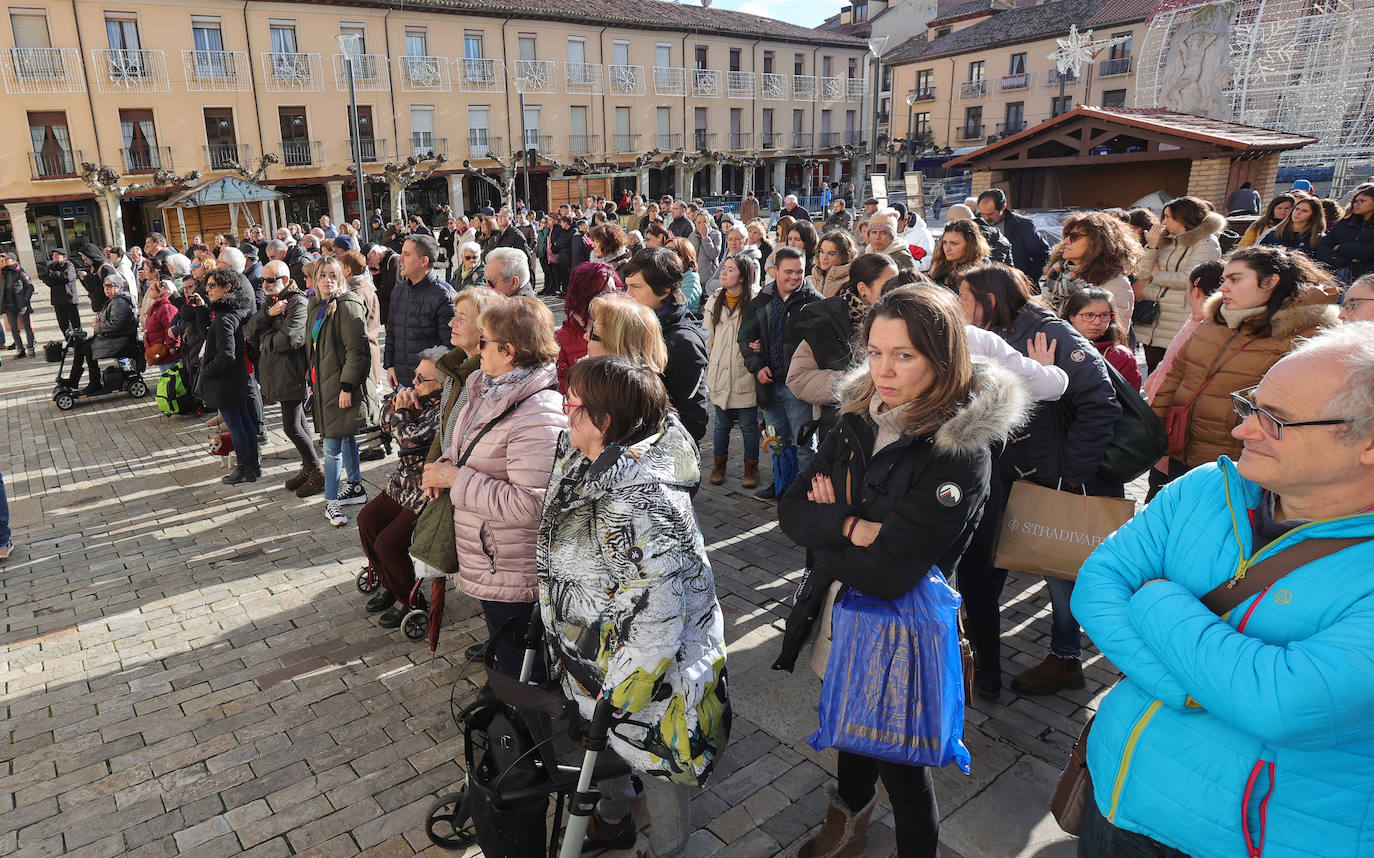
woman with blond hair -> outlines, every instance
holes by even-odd
[[[590,320],[586,330],[588,345],[587,355],[593,357],[605,354],[617,354],[629,357],[648,366],[661,376],[667,364],[668,356],[660,325],[654,311],[636,301],[625,293],[602,294],[592,299],[589,305]]]
[[[1073,215],[1064,222],[1061,241],[1052,249],[1047,268],[1044,293],[1055,310],[1062,311],[1067,300],[1075,292],[1083,288],[1096,287],[1110,293],[1117,318],[1124,321],[1124,330],[1128,330],[1134,303],[1134,295],[1128,275],[1143,251],[1133,237],[1130,226],[1101,211]]]

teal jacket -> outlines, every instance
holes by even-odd
[[[1262,488],[1242,477],[1226,457],[1181,477],[1097,549],[1081,570],[1072,601],[1073,612],[1095,643],[1126,675],[1103,700],[1087,742],[1087,758],[1099,809],[1114,826],[1139,833],[1198,858],[1329,856],[1374,856],[1374,540],[1300,567],[1219,619],[1198,598],[1255,562],[1309,537],[1374,537],[1374,511],[1304,524],[1266,546],[1253,546],[1250,517],[1259,507]]]

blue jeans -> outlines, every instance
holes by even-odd
[[[737,422],[742,438],[745,461],[757,461],[759,457],[759,433],[757,407],[726,409],[714,407],[714,430],[713,455],[724,458],[729,456],[730,430]]]
[[[1075,582],[1047,575],[1045,579],[1052,605],[1052,620],[1050,650],[1053,655],[1068,659],[1079,659],[1082,653],[1080,627],[1071,611],[1070,602]]]
[[[325,458],[324,464],[325,488],[325,500],[330,501],[337,500],[342,456],[342,467],[346,472],[350,482],[361,483],[360,460],[355,437],[349,436],[344,438],[323,438]]]
[[[251,407],[248,401],[245,401],[219,408],[219,413],[232,438],[235,453],[240,465],[258,466],[259,462],[258,431],[252,416]]]
[[[813,405],[798,399],[782,382],[774,382],[771,386],[771,396],[770,403],[765,409],[765,418],[768,424],[772,426],[784,443],[789,446],[797,443],[797,436],[802,427],[813,420]],[[798,446],[798,473],[805,472],[815,452],[815,440],[814,435],[809,444]]]
[[[0,473],[0,547],[11,541],[10,518],[6,492],[3,477],[3,473]]]

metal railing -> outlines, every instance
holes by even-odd
[[[348,60],[351,55],[355,91],[360,92],[387,92],[391,89],[389,58],[382,54],[355,54],[347,55],[335,52],[332,56],[333,71],[337,92],[345,93],[349,92],[349,64]]]
[[[820,144],[821,148],[832,148],[841,145],[842,139],[842,132],[822,132],[820,135]]]
[[[170,146],[145,146],[124,147],[119,150],[121,160],[125,173],[153,173],[159,170],[173,170],[173,164]]]
[[[639,151],[641,135],[628,133],[624,134],[618,133],[614,135],[616,153],[630,153]]]
[[[790,95],[787,78],[785,75],[772,73],[762,73],[762,91],[764,100],[781,101],[789,100]]]
[[[680,133],[666,133],[660,132],[655,135],[656,141],[656,148],[667,151],[679,149],[683,148],[683,135]]]
[[[1013,91],[1024,90],[1029,87],[1030,75],[1026,73],[1021,73],[1017,74],[1009,74],[1001,77],[999,87],[1001,91]]]
[[[646,89],[644,67],[635,65],[609,65],[607,68],[610,93],[618,95],[645,95]]]
[[[538,129],[528,129],[523,133],[524,148],[546,153],[553,151],[552,142],[553,136],[539,133]]]
[[[793,132],[792,137],[792,148],[797,149],[811,149],[813,136],[811,132]]]
[[[1020,132],[1026,128],[1028,124],[1023,120],[1018,121],[998,123],[995,136],[999,139],[1007,137]]]
[[[318,53],[290,53],[262,52],[261,57],[266,91],[271,92],[323,92],[322,56]]]
[[[931,85],[923,89],[914,90],[915,103],[934,101],[936,98],[936,88]]]
[[[1077,84],[1078,80],[1077,76],[1071,72],[1061,75],[1057,69],[1052,69],[1046,74],[1045,88],[1056,89],[1060,86],[1061,78],[1067,88],[1071,88]]]
[[[984,126],[980,124],[975,125],[967,124],[959,128],[959,139],[966,141],[980,139],[984,136]]]
[[[782,134],[774,132],[766,132],[761,134],[761,148],[765,150],[774,150],[781,147],[781,142]]]
[[[1105,77],[1116,76],[1129,74],[1132,69],[1132,57],[1126,57],[1108,59],[1100,62],[1099,67],[1099,77]]]
[[[65,149],[51,152],[29,152],[32,179],[37,180],[72,178],[77,175],[77,166],[84,160],[82,150]]]
[[[0,71],[3,75],[5,90],[8,94],[68,94],[85,92],[85,84],[80,55],[76,49],[66,48],[16,48],[3,49],[0,53]]]
[[[460,58],[455,61],[455,68],[458,78],[458,87],[461,92],[505,92],[505,66],[494,58],[478,58]]]
[[[219,170],[228,169],[228,163],[233,162],[241,166],[246,166],[251,156],[251,150],[248,144],[216,144],[203,146],[204,162],[207,170]]]
[[[585,155],[599,152],[600,144],[600,135],[578,134],[570,134],[568,138],[569,144],[569,154],[576,155]]]
[[[604,90],[604,77],[601,64],[565,62],[564,69],[565,91],[570,94],[602,94]]]
[[[987,95],[987,83],[986,79],[980,79],[978,80],[966,81],[961,84],[960,91],[960,96],[961,100],[966,100],[979,98]]]
[[[682,67],[670,67],[654,66],[652,70],[654,94],[658,96],[686,96],[686,69]]]
[[[750,132],[731,132],[729,135],[729,148],[732,150],[746,150],[752,148],[753,134]]]
[[[863,141],[863,132],[859,131],[845,131],[845,144],[850,145],[860,145]]]
[[[447,138],[437,137],[431,132],[412,132],[411,139],[411,153],[414,157],[424,160],[432,159],[437,155],[448,156],[448,143]]]
[[[703,129],[698,129],[694,131],[692,140],[694,148],[700,150],[706,150],[715,149],[717,134]]]
[[[384,139],[372,138],[364,138],[358,141],[361,160],[368,163],[373,163],[385,160],[389,157],[388,141]],[[354,141],[350,138],[347,144],[347,157],[352,160],[354,149]]]
[[[723,93],[723,76],[720,71],[708,69],[691,69],[691,93],[694,97],[705,98],[720,98]]]
[[[846,100],[850,102],[861,102],[865,99],[867,92],[867,78],[850,78],[846,80]]]
[[[813,101],[816,96],[816,77],[812,75],[793,75],[792,82],[792,95],[794,101]]]
[[[323,163],[323,142],[316,140],[294,140],[292,141],[282,141],[282,153],[281,162],[284,167],[308,167]]]
[[[99,92],[106,93],[139,92],[169,92],[170,88],[164,50],[97,49],[92,51],[93,69],[98,82]]]
[[[820,88],[821,100],[824,102],[834,102],[843,100],[845,96],[844,82],[842,78],[831,76],[824,76],[820,78]]]
[[[516,92],[528,94],[557,94],[556,65],[553,61],[543,60],[515,60],[513,68],[513,76]]]
[[[452,88],[449,58],[438,56],[417,55],[396,57],[402,92],[450,92]]]
[[[195,92],[209,92],[252,91],[250,60],[247,51],[226,51],[182,50],[182,58],[186,89]]]
[[[756,85],[756,78],[753,72],[733,71],[726,72],[726,81],[727,93],[730,98],[746,98],[751,99],[755,97]]]
[[[502,151],[503,138],[490,136],[485,129],[470,129],[468,139],[468,150],[470,159],[487,159],[489,154],[498,154]]]

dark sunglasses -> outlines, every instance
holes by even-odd
[[[1284,429],[1317,426],[1332,426],[1349,424],[1351,421],[1347,419],[1328,419],[1304,421],[1283,421],[1252,401],[1257,386],[1230,393],[1235,413],[1244,421],[1255,415],[1258,419],[1261,429],[1274,440],[1281,440]]]
[[[266,283],[283,282],[289,281],[290,279],[289,275],[285,276],[273,277],[264,277],[262,282]]]
[[[507,345],[508,343],[479,336],[478,341],[479,350],[484,349],[489,345],[496,345],[500,347]]]

